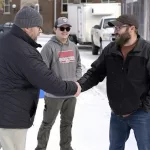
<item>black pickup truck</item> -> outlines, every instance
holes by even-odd
[[[0,25],[0,34],[6,33],[7,32],[12,28],[13,24],[12,22],[7,22],[5,23]]]

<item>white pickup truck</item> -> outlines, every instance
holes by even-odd
[[[108,24],[109,21],[112,21],[116,19],[115,17],[111,16],[104,16],[106,17],[102,17],[100,21],[100,24],[99,25],[95,25],[91,30],[91,34],[92,48],[92,53],[93,55],[97,55],[100,50],[100,55],[102,51],[105,46],[109,44],[112,40],[113,38],[112,36],[114,32],[114,28],[113,27],[109,27]]]
[[[101,23],[103,24],[108,20],[104,20],[104,16],[113,16],[111,15],[118,17],[121,13],[121,3],[90,3],[84,4],[86,3],[76,4],[70,4],[72,3],[68,4],[68,19],[70,23],[71,21],[72,27],[70,33],[70,39],[76,43],[83,44],[91,44],[91,29],[94,25],[98,24],[100,19],[103,18],[104,22]],[[95,34],[93,30],[92,35]],[[96,42],[95,39],[94,42]],[[103,29],[106,30],[108,29]],[[98,46],[100,46],[99,44]],[[95,28],[94,29],[95,31]]]

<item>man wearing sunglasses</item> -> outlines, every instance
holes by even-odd
[[[125,150],[125,144],[129,137],[131,129],[134,131],[135,138],[137,142],[138,150],[150,150],[150,44],[139,36],[138,31],[138,22],[134,16],[124,14],[119,17],[114,21],[108,23],[109,25],[114,27],[115,31],[116,40],[105,47],[102,53],[96,61],[92,63],[91,67],[78,82],[82,86],[82,91],[86,91],[104,80],[105,76],[107,79],[107,94],[110,106],[112,111],[110,121],[110,129],[109,133],[110,145],[109,150]]]
[[[56,34],[44,47],[41,52],[43,59],[49,68],[54,71],[57,75],[59,77],[64,80],[68,80],[77,81],[82,75],[81,64],[79,52],[77,46],[72,42],[68,39],[70,28],[71,30],[71,25],[68,21],[68,19],[64,17],[61,17],[56,20],[55,24],[54,31]],[[63,150],[73,150],[71,146],[72,135],[71,134],[72,124],[74,116],[75,109],[76,103],[76,99],[73,95],[67,96],[57,96],[50,93],[46,93],[45,96],[45,106],[43,120],[40,128],[38,134],[38,138],[37,136],[38,143],[36,149],[37,150],[46,150],[47,145],[49,139],[50,131],[54,123],[59,112],[59,110],[61,115],[60,130],[60,149]]]

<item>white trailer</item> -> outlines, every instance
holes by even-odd
[[[94,25],[99,24],[100,19],[105,16],[115,15],[117,13],[116,10],[116,6],[118,6],[118,3],[89,3],[85,4],[81,3],[82,4],[68,4],[68,18],[71,24],[72,24],[72,28],[70,33],[70,37],[73,42],[83,44],[87,44],[91,43],[91,30]]]

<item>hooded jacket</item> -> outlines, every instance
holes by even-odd
[[[63,80],[68,81],[77,81],[82,75],[81,63],[80,56],[77,46],[72,42],[68,39],[67,43],[63,44],[58,40],[56,36],[53,36],[43,48],[41,52],[43,59],[47,66],[56,73],[57,76]],[[48,97],[57,98],[66,98],[71,97],[74,95],[66,96],[57,96],[50,93],[46,93],[44,94]]]

